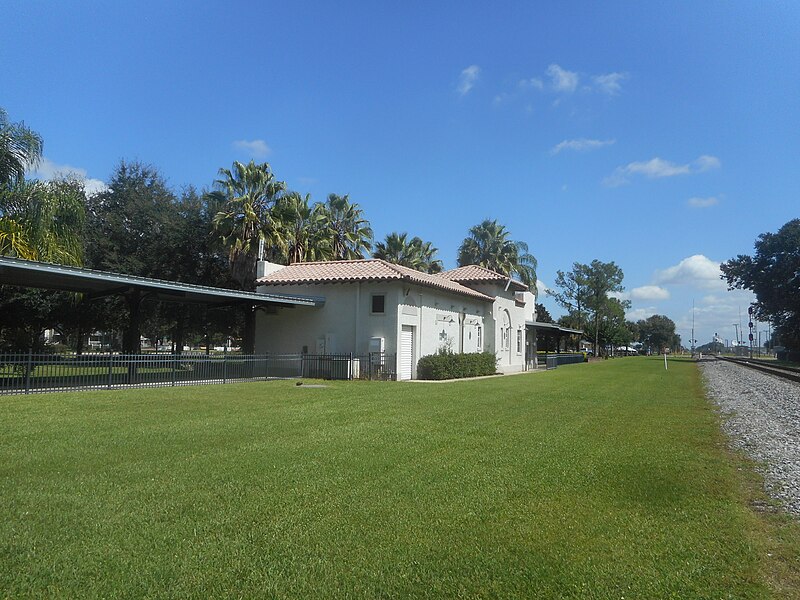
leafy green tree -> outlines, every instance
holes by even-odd
[[[613,297],[608,300],[600,316],[598,338],[598,343],[603,347],[628,346],[633,340],[632,334],[626,323],[625,316],[626,304],[618,299]]]
[[[553,323],[555,322],[552,316],[544,305],[540,303],[535,303],[536,321],[538,322],[549,323]]]
[[[66,293],[48,291],[4,285],[0,287],[0,352],[19,352],[31,350],[38,353],[44,350],[43,337],[44,331],[58,323],[62,314],[74,300],[74,296]]]
[[[536,286],[536,272],[537,262],[534,256],[530,254],[528,246],[524,242],[509,240],[510,232],[495,220],[488,219],[470,229],[468,236],[464,240],[459,248],[457,262],[460,267],[472,264],[479,265],[510,277],[516,276],[522,282],[532,288]]]
[[[213,220],[221,207],[211,195],[202,193],[190,186],[183,190],[174,203],[175,217],[169,225],[168,235],[170,261],[164,273],[166,279],[216,287],[233,288],[239,287],[230,274],[227,252],[213,229]],[[168,335],[173,340],[176,350],[180,352],[184,344],[190,341],[202,341],[218,332],[241,334],[242,316],[234,310],[176,303],[165,303],[159,309],[159,327],[155,331],[160,338]]]
[[[590,314],[594,329],[594,351],[596,356],[598,352],[600,339],[600,327],[603,317],[615,311],[617,303],[625,309],[629,307],[629,301],[620,301],[610,296],[610,294],[624,292],[622,284],[624,275],[621,269],[613,261],[606,263],[595,259],[588,265],[582,265],[580,270],[584,273],[586,290],[585,304]]]
[[[380,258],[392,263],[401,265],[427,273],[440,273],[443,268],[442,262],[435,257],[439,250],[432,246],[432,242],[425,242],[420,238],[415,236],[409,240],[407,233],[392,232],[386,236],[385,241],[376,243],[373,257]]]
[[[571,327],[582,330],[586,328],[587,320],[586,304],[589,292],[588,287],[589,266],[575,261],[571,270],[566,272],[559,270],[554,284],[555,288],[547,291],[561,307],[567,310],[570,317]]]
[[[675,324],[671,319],[664,315],[652,315],[646,319],[637,321],[637,325],[639,340],[648,351],[659,353],[667,349],[677,350],[680,346],[680,338],[676,334],[676,328]]]
[[[7,113],[4,109],[0,108],[0,187],[12,187],[17,184],[23,182],[26,169],[36,165],[42,156],[43,144],[42,137],[22,123],[13,123],[9,121]]]
[[[121,161],[110,178],[107,189],[89,198],[86,243],[86,258],[88,266],[95,269],[140,276],[164,279],[175,278],[174,242],[172,235],[178,219],[175,194],[170,190],[161,174],[153,167],[137,162]],[[123,330],[123,351],[135,354],[140,351],[140,333],[142,329],[152,332],[158,327],[160,307],[137,291],[125,293],[123,298],[115,296],[99,300],[93,308],[97,311],[97,327],[104,330]],[[135,319],[136,315],[143,317],[144,322]],[[148,310],[141,310],[144,302]]]
[[[721,269],[730,289],[750,289],[756,296],[755,311],[758,319],[771,321],[778,337],[785,346],[795,349],[800,349],[800,260],[800,219],[793,219],[782,226],[777,233],[764,233],[759,235],[755,243],[755,252],[753,256],[740,255],[722,264]]]
[[[89,267],[97,269],[147,277],[164,278],[171,276],[174,262],[168,249],[171,245],[170,234],[177,217],[175,209],[176,197],[167,185],[162,175],[153,167],[137,162],[121,161],[109,180],[108,188],[88,199],[88,211],[86,259]]]
[[[332,260],[360,259],[371,250],[373,237],[373,233],[369,221],[365,219],[363,211],[357,203],[351,203],[348,195],[329,194],[326,202],[321,209],[327,233],[330,239]]]

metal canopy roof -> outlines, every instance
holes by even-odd
[[[232,290],[135,276],[0,256],[0,284],[49,289],[85,293],[91,298],[124,293],[137,290],[163,301],[213,305],[241,304],[295,306],[322,306],[326,298],[291,294],[260,293]]]
[[[527,327],[548,331],[553,331],[565,334],[578,334],[583,335],[584,331],[580,330],[563,327],[553,323],[540,322],[536,321],[529,321],[525,323]]]

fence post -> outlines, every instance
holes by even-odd
[[[348,380],[353,380],[354,376],[353,375],[353,370],[354,366],[353,361],[353,354],[351,351],[349,354],[349,363]]]
[[[30,390],[30,381],[32,366],[32,349],[29,349],[26,364],[25,390],[25,393],[28,394]]]
[[[227,341],[224,347],[223,358],[223,384],[227,384]]]
[[[178,355],[176,353],[174,356],[173,354],[172,369],[172,381],[171,385],[174,387],[176,383],[176,372]]]
[[[108,362],[108,379],[107,386],[110,391],[112,386],[113,372],[113,355],[109,351]]]
[[[269,354],[265,352],[265,381],[268,380],[269,374],[268,366],[269,364]]]

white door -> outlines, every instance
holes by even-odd
[[[401,329],[400,344],[399,370],[398,375],[398,380],[408,380],[412,379],[414,354],[414,326],[403,325]]]

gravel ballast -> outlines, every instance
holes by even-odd
[[[720,406],[723,417],[723,428],[730,438],[733,446],[742,450],[758,463],[765,480],[767,492],[784,506],[788,512],[800,517],[800,384],[719,360],[702,360],[700,364],[707,386],[710,398]]]

